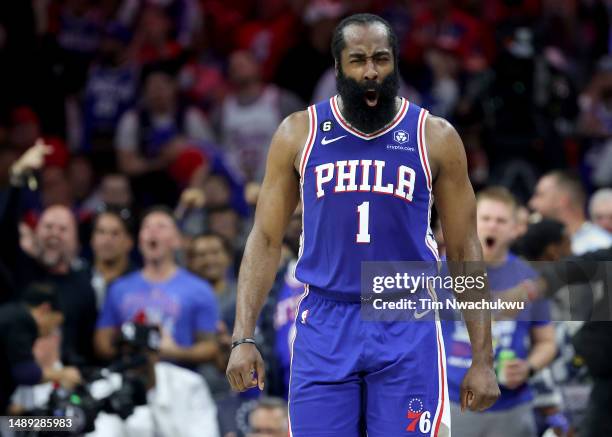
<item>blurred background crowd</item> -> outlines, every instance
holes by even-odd
[[[269,142],[282,118],[336,93],[330,42],[334,26],[349,13],[373,12],[387,19],[398,34],[402,95],[453,123],[465,142],[470,176],[476,191],[492,186],[507,187],[516,201],[516,228],[496,240],[505,248],[527,233],[515,250],[531,259],[552,260],[610,247],[612,238],[612,154],[612,1],[600,0],[33,0],[0,3],[0,260],[0,321],[18,319],[21,327],[12,338],[34,346],[32,352],[1,360],[0,372],[28,387],[3,387],[0,406],[16,413],[44,405],[53,386],[31,386],[42,379],[73,387],[82,381],[84,367],[109,365],[122,353],[118,339],[124,323],[136,320],[160,327],[153,360],[155,377],[146,387],[158,387],[151,407],[183,426],[191,422],[210,431],[210,436],[287,436],[286,408],[280,399],[287,398],[291,330],[302,286],[292,277],[301,231],[301,212],[297,210],[288,228],[277,280],[260,320],[257,336],[269,370],[263,399],[256,389],[240,395],[230,393],[224,374],[234,316],[237,274],[245,239],[251,225]],[[564,393],[553,396],[554,420],[541,424],[540,431],[553,427],[559,436],[575,432],[584,412],[591,378],[575,359],[571,346],[559,333],[556,348],[581,378],[569,401]],[[561,227],[530,228],[531,213],[553,220]],[[30,319],[16,310],[17,302],[25,302],[44,336],[37,338]],[[32,359],[44,370],[18,372],[10,364]],[[565,235],[571,244],[567,251],[557,250]],[[507,198],[494,195],[492,199],[508,205]],[[488,237],[506,232],[493,227]],[[174,435],[193,435],[178,427]]]

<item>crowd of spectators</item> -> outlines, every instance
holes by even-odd
[[[42,368],[70,369],[54,379],[74,383],[76,368],[108,365],[117,355],[116,337],[125,321],[141,320],[160,327],[161,337],[155,369],[162,396],[171,396],[177,385],[163,385],[169,374],[193,388],[202,403],[218,410],[209,436],[287,435],[286,411],[278,399],[265,398],[257,405],[258,389],[238,395],[231,392],[223,374],[231,343],[238,271],[245,238],[251,223],[270,139],[284,116],[335,94],[334,67],[329,45],[334,27],[347,14],[370,11],[386,18],[398,34],[402,94],[455,124],[466,146],[470,178],[477,191],[492,185],[507,187],[516,199],[516,231],[509,232],[507,244],[530,259],[551,260],[611,246],[612,239],[612,155],[612,58],[610,41],[612,2],[602,0],[32,0],[0,4],[0,233],[0,305],[4,308],[23,298],[37,312],[50,311],[45,305],[27,300],[31,286],[54,289],[63,316],[61,334],[56,330],[35,342],[33,356]],[[277,280],[259,322],[257,337],[268,368],[265,393],[282,399],[287,397],[293,319],[302,287],[292,275],[299,246],[302,212],[297,210],[287,230]],[[571,240],[565,251],[556,240],[534,248],[518,236],[535,232],[527,226],[531,212],[556,222]],[[548,382],[534,383],[538,392],[570,380],[565,369],[575,354],[565,338],[572,328],[557,329],[558,362],[552,363]],[[565,394],[558,394],[543,417],[570,418],[569,424],[552,423],[565,432],[579,428],[581,416],[567,413]],[[15,394],[9,411],[18,412],[40,404],[40,395],[26,396],[28,387]],[[550,309],[557,320],[567,319],[562,298]],[[440,232],[435,232],[441,251],[444,245]]]

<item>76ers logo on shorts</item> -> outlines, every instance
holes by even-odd
[[[418,426],[420,433],[428,433],[431,429],[431,412],[424,410],[424,403],[418,398],[411,398],[408,404],[408,411],[406,416],[410,421],[405,430],[409,432],[415,432]]]

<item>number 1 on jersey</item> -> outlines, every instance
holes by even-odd
[[[356,236],[356,243],[370,243],[369,224],[369,202],[364,202],[358,206],[357,210],[359,218],[359,231]]]

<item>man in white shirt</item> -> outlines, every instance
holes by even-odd
[[[136,407],[133,413],[124,421],[118,416],[100,412],[95,422],[96,431],[86,435],[89,437],[220,437],[217,419],[217,409],[204,379],[196,373],[167,362],[156,362],[154,366],[156,384],[147,393],[147,405]]]
[[[580,179],[576,176],[566,172],[555,170],[544,175],[539,180],[534,194],[529,202],[529,206],[544,217],[558,220],[563,223],[571,238],[572,254],[579,255],[586,252],[609,247],[612,243],[612,235],[603,229],[587,220],[585,215],[586,195]]]
[[[171,363],[159,361],[159,345],[161,338],[158,330],[145,326],[129,323],[122,325],[121,336],[123,358],[134,359],[139,356],[147,356],[145,365],[126,370],[124,374],[142,381],[146,387],[146,405],[136,406],[132,414],[123,420],[116,414],[99,413],[95,422],[95,431],[86,435],[90,437],[220,437],[217,416],[217,409],[205,381],[199,374]],[[112,374],[109,378],[95,382],[92,386],[92,395],[96,398],[104,398],[119,388],[124,382],[119,374]],[[141,343],[146,341],[146,350]]]
[[[612,233],[612,188],[603,188],[596,191],[592,196],[589,203],[589,213],[593,222],[610,233]]]
[[[233,87],[232,92],[227,95],[213,117],[225,155],[229,162],[231,168],[247,182],[260,182],[263,176],[268,148],[273,135],[280,122],[292,112],[303,109],[303,105],[295,95],[262,80],[260,66],[253,54],[247,51],[236,51],[230,55],[228,62],[228,75]]]

